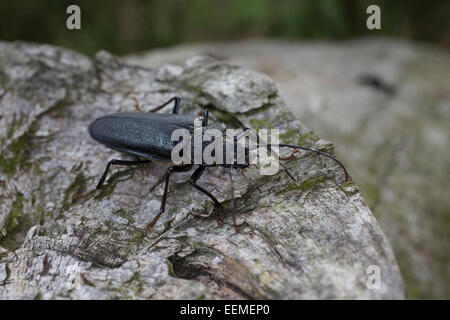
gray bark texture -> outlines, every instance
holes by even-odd
[[[287,109],[274,83],[268,76],[204,56],[194,57],[182,64],[147,68],[129,64],[105,52],[99,52],[92,60],[75,52],[50,46],[21,43],[0,43],[0,298],[142,299],[262,299],[365,298],[369,299],[404,298],[403,284],[392,250],[355,183],[343,183],[343,172],[333,161],[313,154],[301,154],[285,163],[298,180],[294,182],[281,170],[274,176],[260,176],[258,170],[247,170],[247,180],[236,171],[233,176],[237,196],[239,235],[234,232],[230,211],[230,184],[223,168],[209,168],[198,183],[212,192],[225,206],[223,227],[218,227],[214,217],[201,217],[212,209],[211,202],[187,183],[190,173],[173,174],[171,181],[168,204],[165,213],[148,235],[143,230],[158,211],[163,191],[162,184],[150,193],[151,188],[165,172],[163,165],[151,164],[132,168],[114,167],[103,190],[73,204],[71,196],[93,189],[109,159],[134,159],[110,150],[92,140],[87,131],[88,124],[97,117],[117,111],[134,111],[134,96],[146,110],[176,95],[182,98],[181,113],[197,115],[202,105],[210,105],[213,118],[229,127],[238,125],[256,128],[278,128],[283,142],[310,146],[333,153],[333,145],[321,139],[298,121]],[[367,268],[374,265],[380,269],[380,289],[374,289],[367,285],[371,278]],[[169,106],[160,112],[170,112]]]
[[[276,82],[280,92],[291,112],[322,138],[336,142],[336,152],[351,169],[352,177],[357,184],[392,246],[405,282],[407,297],[419,299],[450,299],[450,147],[450,53],[433,46],[396,39],[370,37],[342,42],[291,42],[275,40],[248,40],[236,42],[210,43],[178,46],[174,48],[155,50],[128,58],[129,60],[144,66],[178,63],[193,55],[206,54],[230,60],[243,67],[261,71],[267,74]]]

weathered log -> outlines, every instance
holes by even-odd
[[[287,111],[274,83],[268,76],[206,57],[191,58],[182,66],[168,65],[154,69],[132,66],[105,52],[99,52],[93,60],[74,52],[56,47],[23,43],[0,43],[0,201],[0,298],[77,298],[91,299],[114,298],[260,298],[277,299],[332,298],[403,298],[403,284],[391,249],[355,183],[342,183],[343,173],[332,160],[310,154],[303,154],[285,164],[297,179],[295,183],[282,171],[273,176],[260,176],[256,170],[247,172],[247,181],[238,172],[234,176],[238,201],[238,222],[241,232],[235,235],[230,214],[230,185],[222,168],[209,169],[199,182],[213,193],[226,207],[223,227],[217,227],[214,217],[199,217],[213,208],[208,199],[186,183],[190,173],[173,175],[167,211],[149,234],[144,233],[145,226],[158,211],[162,193],[162,185],[150,192],[150,188],[164,172],[163,166],[151,164],[138,168],[114,168],[105,188],[91,197],[75,203],[71,201],[72,196],[93,188],[110,158],[127,158],[94,142],[87,133],[87,125],[96,117],[116,111],[134,111],[134,103],[131,97],[136,97],[144,108],[157,105],[175,95],[182,97],[181,113],[197,114],[201,105],[209,105],[215,118],[227,125],[243,125],[258,128],[280,128],[282,141],[312,146],[332,153],[333,145],[318,138]],[[368,267],[373,265],[380,269],[380,289],[369,287]]]
[[[448,146],[450,139],[450,54],[436,46],[390,38],[376,38],[372,37],[341,42],[299,42],[275,40],[247,40],[236,42],[202,43],[155,50],[128,57],[129,61],[145,66],[151,66],[180,62],[193,55],[206,54],[228,59],[241,66],[265,72],[277,83],[280,93],[290,110],[320,136],[335,143],[337,153],[351,169],[352,175],[392,246],[405,282],[407,298],[435,299],[450,298],[450,196],[450,180],[448,175],[450,164],[450,150]]]

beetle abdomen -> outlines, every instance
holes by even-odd
[[[171,139],[172,132],[176,129],[186,129],[192,132],[194,125],[194,118],[182,115],[147,113],[136,113],[117,113],[101,117],[92,122],[89,128],[89,132],[92,138],[110,148],[119,151],[158,161],[171,161],[171,152],[175,144]]]

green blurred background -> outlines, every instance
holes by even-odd
[[[379,35],[388,35],[435,43],[448,49],[450,45],[450,1],[429,1],[323,0],[189,0],[126,0],[66,1],[56,0],[0,0],[0,40],[22,40],[49,43],[68,47],[91,55],[102,48],[116,54],[123,54],[188,42],[220,40],[233,40],[251,37],[274,37],[292,39],[339,39],[358,36]],[[376,4],[380,6],[382,14],[382,30],[371,31],[366,28],[366,7],[371,4]],[[78,4],[81,8],[82,29],[70,31],[66,27],[66,7],[71,4]]]

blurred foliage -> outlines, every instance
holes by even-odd
[[[446,47],[450,47],[450,1],[441,1],[345,0],[109,0],[83,1],[46,0],[0,0],[0,40],[22,40],[49,43],[69,47],[91,55],[101,48],[117,54],[131,53],[151,48],[172,45],[185,42],[221,40],[232,40],[248,37],[277,37],[293,39],[339,39],[357,36],[389,35],[423,41],[433,42]],[[382,30],[367,30],[366,25],[366,7],[371,4],[377,4],[381,7]],[[71,4],[78,4],[81,8],[82,29],[69,31],[66,27],[66,7]]]

